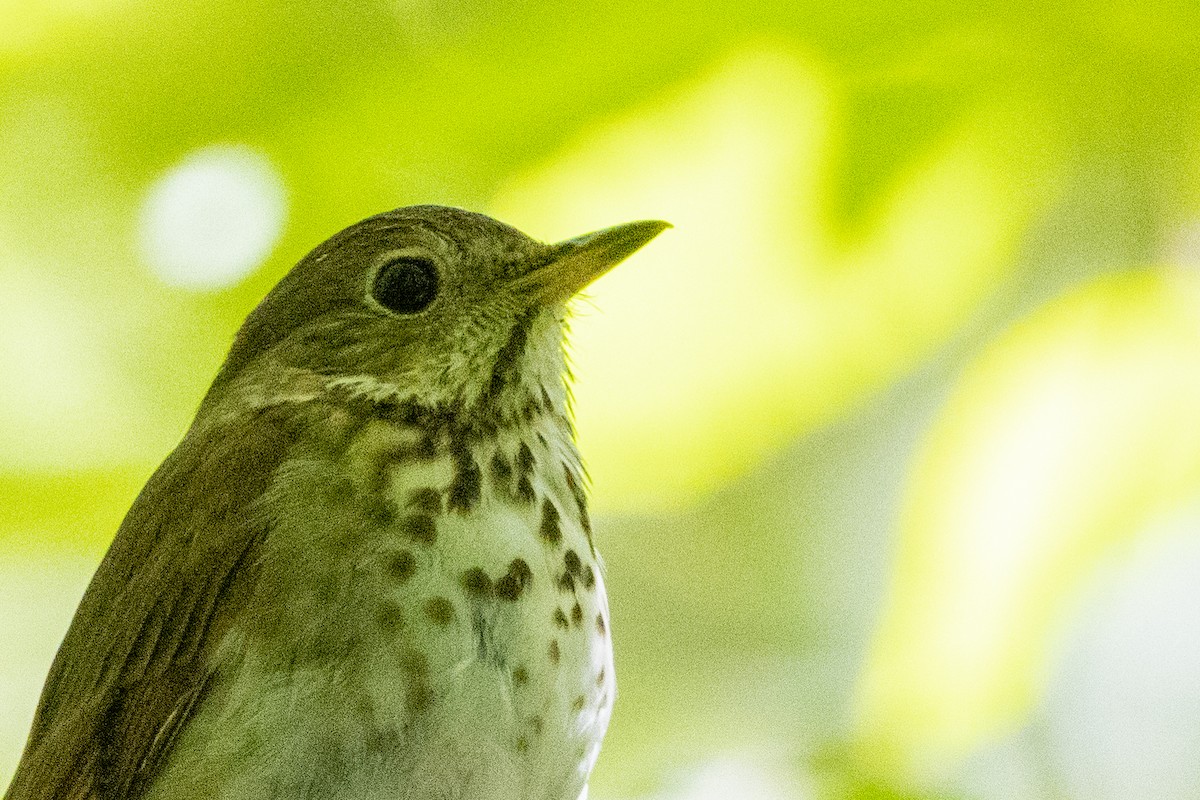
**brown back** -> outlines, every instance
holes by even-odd
[[[5,798],[9,800],[131,800],[142,797],[179,734],[204,699],[212,677],[211,656],[227,628],[243,609],[255,583],[256,555],[270,524],[257,500],[269,486],[293,439],[285,408],[264,410],[201,438],[194,429],[156,471],[133,504],[83,598],[48,676],[24,753]]]

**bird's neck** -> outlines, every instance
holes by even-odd
[[[262,358],[230,380],[215,384],[197,414],[197,424],[240,418],[274,408],[315,404],[335,406],[426,409],[463,427],[500,428],[528,424],[536,417],[547,416],[562,423],[567,439],[574,440],[568,385],[570,374],[563,349],[563,319],[556,313],[543,312],[517,320],[505,342],[478,364],[454,361],[414,372],[411,368],[394,376],[376,373],[326,373]]]

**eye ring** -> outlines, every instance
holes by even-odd
[[[401,255],[387,259],[376,272],[370,290],[370,298],[381,307],[389,312],[402,315],[412,315],[422,312],[434,302],[440,287],[440,276],[434,262],[426,257],[407,255]]]

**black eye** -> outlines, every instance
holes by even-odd
[[[419,312],[429,306],[435,298],[438,290],[439,278],[437,270],[430,260],[418,257],[401,257],[385,264],[377,273],[371,293],[373,298],[381,305],[390,310],[402,314],[411,314]]]

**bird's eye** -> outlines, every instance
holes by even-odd
[[[430,260],[418,257],[399,257],[387,263],[378,271],[371,292],[372,297],[383,307],[400,314],[413,314],[421,311],[430,305],[436,297],[439,285],[438,271]]]

